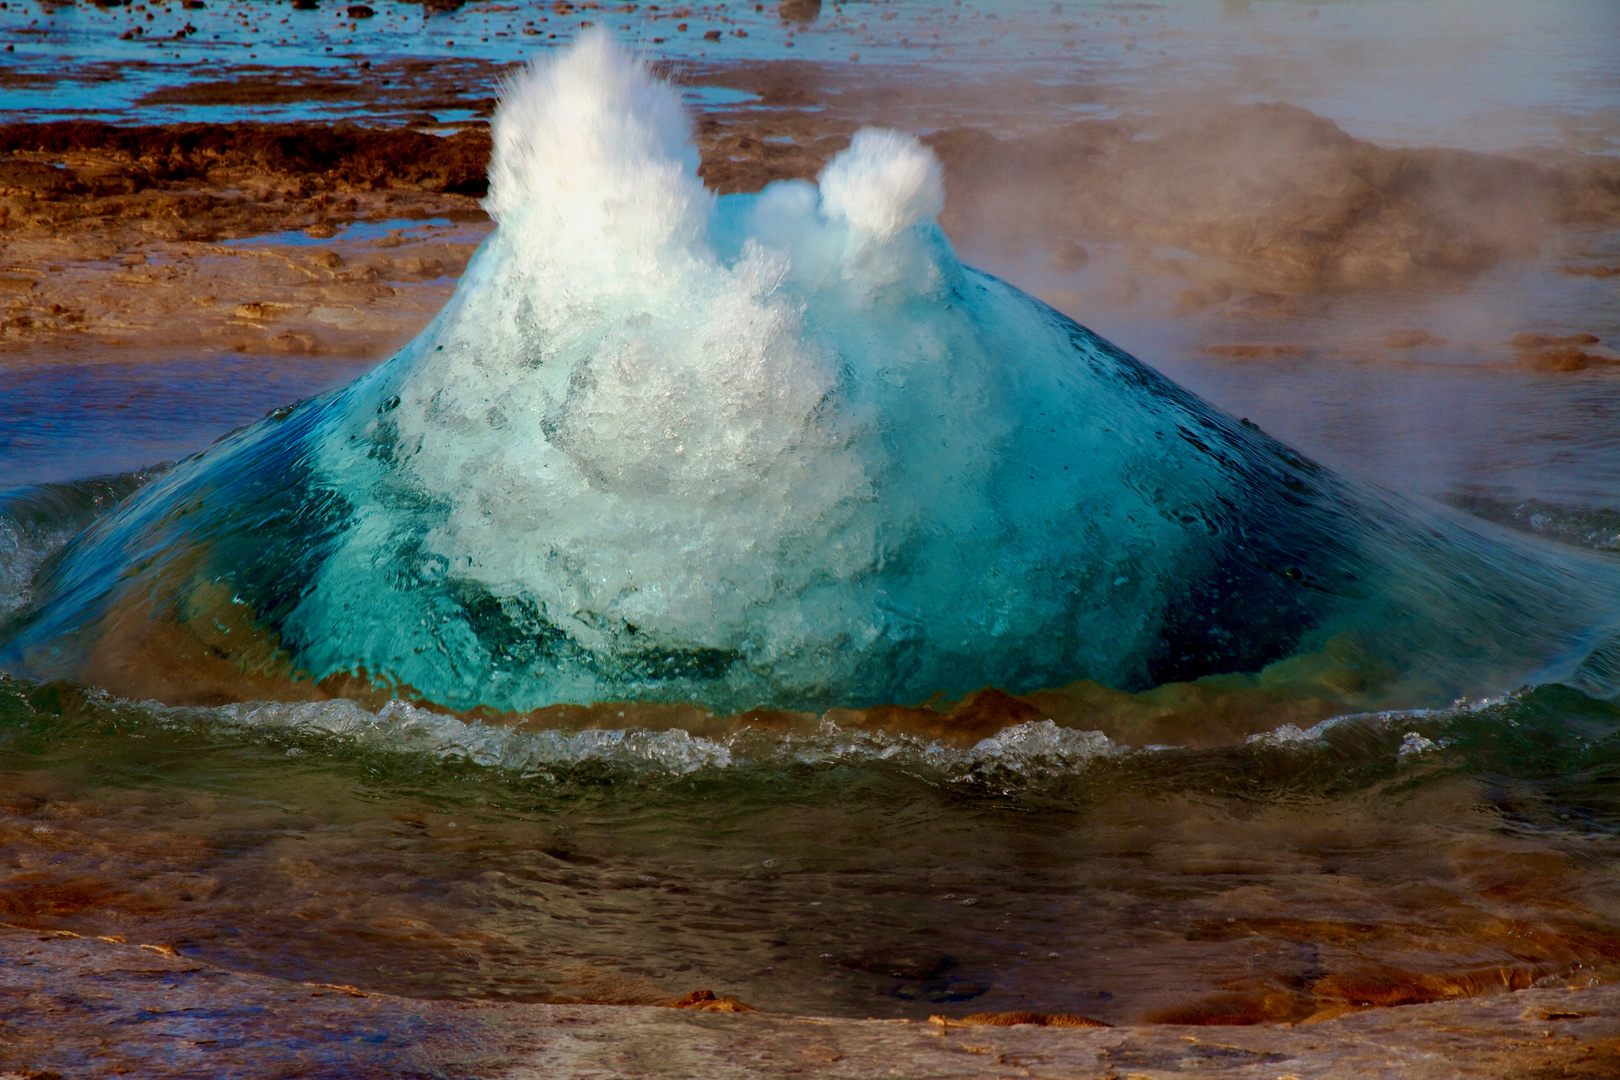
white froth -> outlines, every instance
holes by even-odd
[[[81,530],[82,522],[74,521],[60,527],[28,528],[0,514],[0,623],[27,606],[32,597],[35,579],[40,568],[50,556],[67,544]]]
[[[856,132],[850,146],[827,165],[818,178],[823,212],[831,219],[846,221],[858,234],[889,241],[904,230],[932,222],[944,208],[943,170],[935,154],[911,135],[890,130],[869,128]]]
[[[177,710],[146,702],[153,711],[254,731],[334,736],[368,750],[422,754],[443,760],[465,760],[481,766],[528,775],[544,775],[544,770],[592,763],[613,766],[635,773],[659,775],[685,775],[702,769],[725,768],[733,763],[728,746],[678,730],[658,732],[633,729],[523,733],[443,715],[395,700],[373,713],[347,699],[304,703],[259,702],[224,706],[214,710]]]
[[[816,735],[774,736],[748,731],[717,739],[694,736],[683,730],[652,731],[640,728],[526,732],[454,718],[393,700],[374,713],[347,699],[300,703],[253,702],[212,708],[171,708],[149,701],[137,707],[165,718],[266,734],[331,736],[360,748],[379,752],[420,754],[441,760],[463,760],[488,768],[544,779],[556,779],[551,771],[590,765],[607,766],[640,776],[676,776],[753,764],[811,766],[887,763],[932,769],[955,781],[1024,780],[1078,774],[1097,761],[1129,753],[1100,732],[1065,729],[1048,720],[1011,726],[963,751],[935,741],[878,732],[845,731],[825,720]]]
[[[584,33],[576,46],[555,57],[533,62],[505,83],[491,129],[493,145],[489,169],[489,194],[482,205],[498,223],[524,213],[543,216],[546,229],[581,243],[608,241],[660,242],[699,222],[710,200],[696,174],[698,155],[690,143],[691,123],[673,87],[649,77],[645,65],[626,54],[604,31]]]

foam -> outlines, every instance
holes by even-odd
[[[27,606],[32,596],[32,582],[38,570],[48,557],[66,543],[77,529],[60,529],[37,533],[27,530],[18,523],[0,515],[0,622]]]
[[[691,142],[690,122],[674,89],[649,77],[645,68],[621,49],[603,32],[582,35],[578,44],[555,58],[526,66],[502,85],[500,105],[490,127],[493,145],[488,173],[490,190],[483,206],[497,222],[534,221],[524,226],[536,240],[566,237],[589,245],[565,255],[576,262],[600,252],[605,242],[616,251],[645,251],[667,242],[693,239],[713,201],[695,175],[699,157]]]
[[[1014,725],[963,750],[937,742],[881,732],[847,731],[826,720],[813,735],[773,736],[747,729],[721,738],[696,737],[683,730],[651,731],[643,728],[523,731],[448,716],[395,700],[374,712],[346,699],[299,703],[255,702],[208,708],[171,708],[152,701],[132,706],[164,723],[287,738],[330,738],[354,750],[422,756],[444,762],[462,761],[522,777],[555,781],[560,773],[591,765],[654,780],[746,766],[827,768],[840,765],[871,766],[884,763],[931,770],[955,782],[1026,782],[1081,773],[1094,763],[1130,753],[1099,732],[1070,730],[1047,720]]]
[[[547,776],[545,771],[594,763],[641,775],[677,776],[733,764],[728,746],[678,730],[655,732],[639,729],[592,730],[570,733],[553,731],[525,733],[447,716],[394,700],[374,713],[345,698],[327,701],[299,703],[254,702],[209,709],[169,709],[150,701],[140,706],[164,718],[264,734],[332,736],[358,749],[425,756],[442,761],[466,761],[483,767],[530,776]]]

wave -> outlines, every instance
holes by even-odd
[[[795,731],[772,730],[735,717],[728,731],[703,735],[635,726],[532,730],[447,715],[396,700],[372,711],[346,699],[312,703],[257,702],[211,707],[178,707],[122,700],[97,689],[0,677],[0,752],[40,754],[51,741],[63,740],[97,760],[116,739],[134,738],[150,750],[184,757],[255,745],[320,768],[359,762],[370,775],[409,775],[414,790],[461,790],[471,769],[485,782],[537,791],[632,785],[770,783],[830,770],[889,772],[961,791],[964,796],[1089,802],[1112,791],[1230,797],[1261,801],[1311,799],[1373,789],[1397,796],[1401,788],[1451,776],[1466,776],[1509,791],[1520,781],[1543,791],[1536,805],[1502,809],[1533,824],[1612,831],[1620,821],[1611,788],[1620,771],[1620,707],[1556,683],[1444,708],[1341,714],[1305,729],[1289,723],[1232,745],[1201,748],[1173,745],[1132,746],[1094,730],[1080,730],[1045,719],[1016,723],[967,746],[903,732],[845,727],[824,716]],[[249,752],[235,768],[274,768],[261,753]]]
[[[0,626],[12,615],[26,607],[32,598],[33,583],[46,561],[93,521],[167,469],[167,464],[128,473],[61,483],[48,483],[0,489]]]

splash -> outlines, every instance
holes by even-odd
[[[164,470],[162,466],[136,472],[64,483],[26,485],[0,490],[0,623],[29,604],[34,580],[43,564],[89,524]]]
[[[643,728],[522,731],[450,717],[395,700],[372,713],[349,700],[298,703],[254,702],[202,709],[98,700],[101,705],[133,718],[179,729],[322,742],[329,751],[391,754],[445,762],[465,762],[525,780],[552,782],[585,766],[629,777],[662,778],[750,765],[768,768],[858,766],[889,762],[903,767],[929,769],[957,781],[1000,778],[1023,782],[1082,773],[1088,765],[1127,753],[1100,731],[1073,731],[1046,720],[1015,724],[968,747],[880,731],[848,731],[826,720],[811,732],[769,733],[746,729],[709,738],[676,728],[657,732]],[[296,757],[307,751],[294,746]]]
[[[488,210],[498,223],[438,319],[398,355],[341,391],[278,412],[172,471],[83,534],[47,569],[31,608],[0,633],[0,659],[16,670],[81,677],[136,695],[163,658],[237,669],[294,696],[361,684],[459,709],[530,710],[556,702],[683,701],[726,712],[913,701],[994,684],[1021,691],[1087,678],[1124,689],[1243,670],[1350,640],[1364,670],[1404,672],[1409,692],[1429,697],[1575,667],[1611,630],[1616,575],[1605,563],[1530,551],[1509,538],[1360,490],[1212,409],[1044,304],[958,262],[935,219],[945,203],[942,170],[931,152],[903,133],[865,129],[812,183],[777,182],[756,195],[713,196],[700,181],[688,120],[675,93],[600,33],[510,82],[494,121]]]

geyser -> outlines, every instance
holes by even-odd
[[[0,660],[15,670],[75,676],[135,694],[153,664],[210,662],[300,685],[348,677],[458,709],[525,710],[556,702],[689,701],[717,710],[912,701],[993,684],[1020,691],[1087,678],[1124,688],[1243,670],[1326,648],[1368,677],[1399,677],[1427,698],[1507,684],[1534,671],[1569,674],[1611,630],[1615,576],[1605,563],[1558,555],[1354,487],[1212,409],[1046,305],[958,262],[935,221],[945,198],[939,163],[911,136],[867,129],[811,183],[777,182],[756,195],[713,196],[703,186],[678,96],[600,32],[508,84],[494,122],[488,210],[498,223],[442,314],[402,352],[346,388],[277,412],[175,468],[75,539],[42,573],[33,605],[0,632]]]

